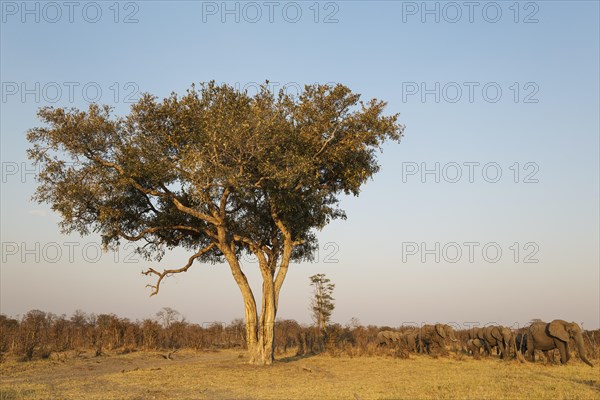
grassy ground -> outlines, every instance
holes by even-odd
[[[27,399],[296,399],[572,399],[600,399],[600,378],[597,367],[593,369],[575,360],[567,366],[509,362],[492,359],[477,361],[470,358],[453,356],[435,359],[428,356],[413,356],[409,359],[397,359],[389,357],[332,357],[324,355],[303,358],[283,357],[271,367],[254,367],[246,364],[245,354],[240,351],[225,350],[217,352],[183,352],[174,354],[172,361],[164,359],[157,353],[138,352],[129,354],[94,357],[84,355],[60,360],[55,359],[26,362],[8,360],[0,365],[0,400]]]

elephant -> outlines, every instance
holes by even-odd
[[[483,339],[484,335],[484,328],[478,327],[472,327],[472,328],[468,330],[468,339]]]
[[[539,321],[531,324],[527,333],[527,355],[534,362],[534,350],[542,350],[547,357],[550,350],[558,349],[560,353],[561,364],[567,363],[570,358],[569,348],[568,344],[570,339],[574,340],[580,359],[592,368],[593,364],[587,359],[584,346],[582,330],[575,322],[569,322],[562,320],[554,320],[549,323]]]
[[[515,335],[515,348],[517,352],[525,356],[527,352],[527,337],[528,337],[527,333],[520,333]],[[554,363],[554,350],[543,350],[543,353],[548,363]]]
[[[488,355],[492,352],[490,352],[489,344],[483,339],[476,338],[472,339],[468,339],[467,344],[467,349],[472,352],[474,358],[476,359],[480,359],[480,354],[481,356],[480,350],[484,348],[484,354]]]
[[[410,351],[415,353],[418,352],[418,331],[417,330],[413,330],[402,333],[402,336],[401,341],[406,348]]]
[[[378,346],[391,346],[393,345],[402,347],[410,351],[417,352],[417,332],[413,331],[399,332],[386,330],[378,333],[377,338],[377,342]]]
[[[425,353],[431,353],[431,345],[436,344],[441,350],[442,354],[446,354],[447,352],[445,348],[445,340],[448,339],[455,343],[459,340],[455,336],[453,328],[448,325],[439,323],[434,325],[423,325],[418,332],[418,343],[420,352]]]
[[[488,327],[476,328],[472,328],[470,332],[470,338],[483,340],[488,344],[490,351],[492,347],[497,347],[500,352],[500,356],[504,359],[508,357],[511,347],[516,347],[514,344],[514,336],[510,329],[502,326],[486,326]]]
[[[390,346],[396,343],[399,343],[401,338],[401,334],[400,332],[385,330],[387,331],[382,331],[377,334],[377,339],[376,339],[378,346]]]

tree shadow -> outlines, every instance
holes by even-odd
[[[594,380],[582,379],[565,376],[558,377],[555,375],[548,373],[544,373],[542,374],[553,379],[559,379],[564,381],[571,382],[582,385],[588,386],[594,390],[600,392],[600,381]]]
[[[280,359],[276,359],[276,362],[283,363],[287,363],[294,362],[316,356],[319,353],[307,353],[309,354],[298,355],[285,357]]]
[[[572,381],[579,384],[585,385],[590,387],[596,391],[600,392],[600,384],[598,381],[581,379],[569,379]]]

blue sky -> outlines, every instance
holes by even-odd
[[[589,328],[600,327],[599,224],[599,5],[595,1],[475,2],[471,18],[465,2],[273,2],[272,23],[265,2],[229,2],[223,15],[223,2],[77,2],[72,11],[61,2],[18,2],[2,1],[1,36],[2,252],[0,312],[16,316],[34,308],[69,314],[78,308],[91,312],[110,312],[136,319],[151,316],[164,305],[177,309],[193,322],[228,321],[243,315],[241,296],[226,266],[195,266],[191,272],[166,280],[159,295],[148,299],[147,278],[139,274],[149,263],[131,257],[131,247],[115,254],[96,254],[98,237],[61,236],[49,207],[29,201],[36,184],[27,168],[25,131],[39,124],[34,114],[41,105],[86,108],[91,100],[113,105],[117,113],[126,114],[131,101],[144,91],[160,96],[183,91],[195,82],[214,80],[249,88],[268,79],[273,85],[294,88],[307,83],[341,82],[367,98],[386,99],[389,113],[400,112],[407,131],[401,144],[388,144],[380,158],[382,169],[357,198],[343,198],[348,221],[336,221],[319,233],[321,245],[319,262],[294,265],[282,291],[279,316],[309,322],[309,276],[323,271],[336,284],[334,321],[345,323],[355,316],[364,324],[399,325],[404,322],[435,322],[524,324],[533,318],[574,320]],[[161,264],[178,267],[188,259],[184,252],[174,251]],[[260,276],[250,262],[245,269],[256,287]]]

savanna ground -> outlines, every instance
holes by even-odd
[[[135,352],[127,354],[95,357],[90,354],[53,356],[49,359],[26,362],[9,359],[0,364],[0,400],[27,399],[293,399],[575,399],[600,399],[600,375],[597,368],[591,368],[575,359],[565,366],[513,361],[504,362],[497,359],[474,360],[469,357],[453,354],[447,357],[434,358],[429,356],[411,355],[409,360],[383,356],[355,357],[344,356],[336,357],[326,354],[305,357],[281,356],[272,367],[257,367],[246,364],[246,354],[240,350],[200,351],[183,350],[172,355],[173,360],[164,359],[159,352]]]

